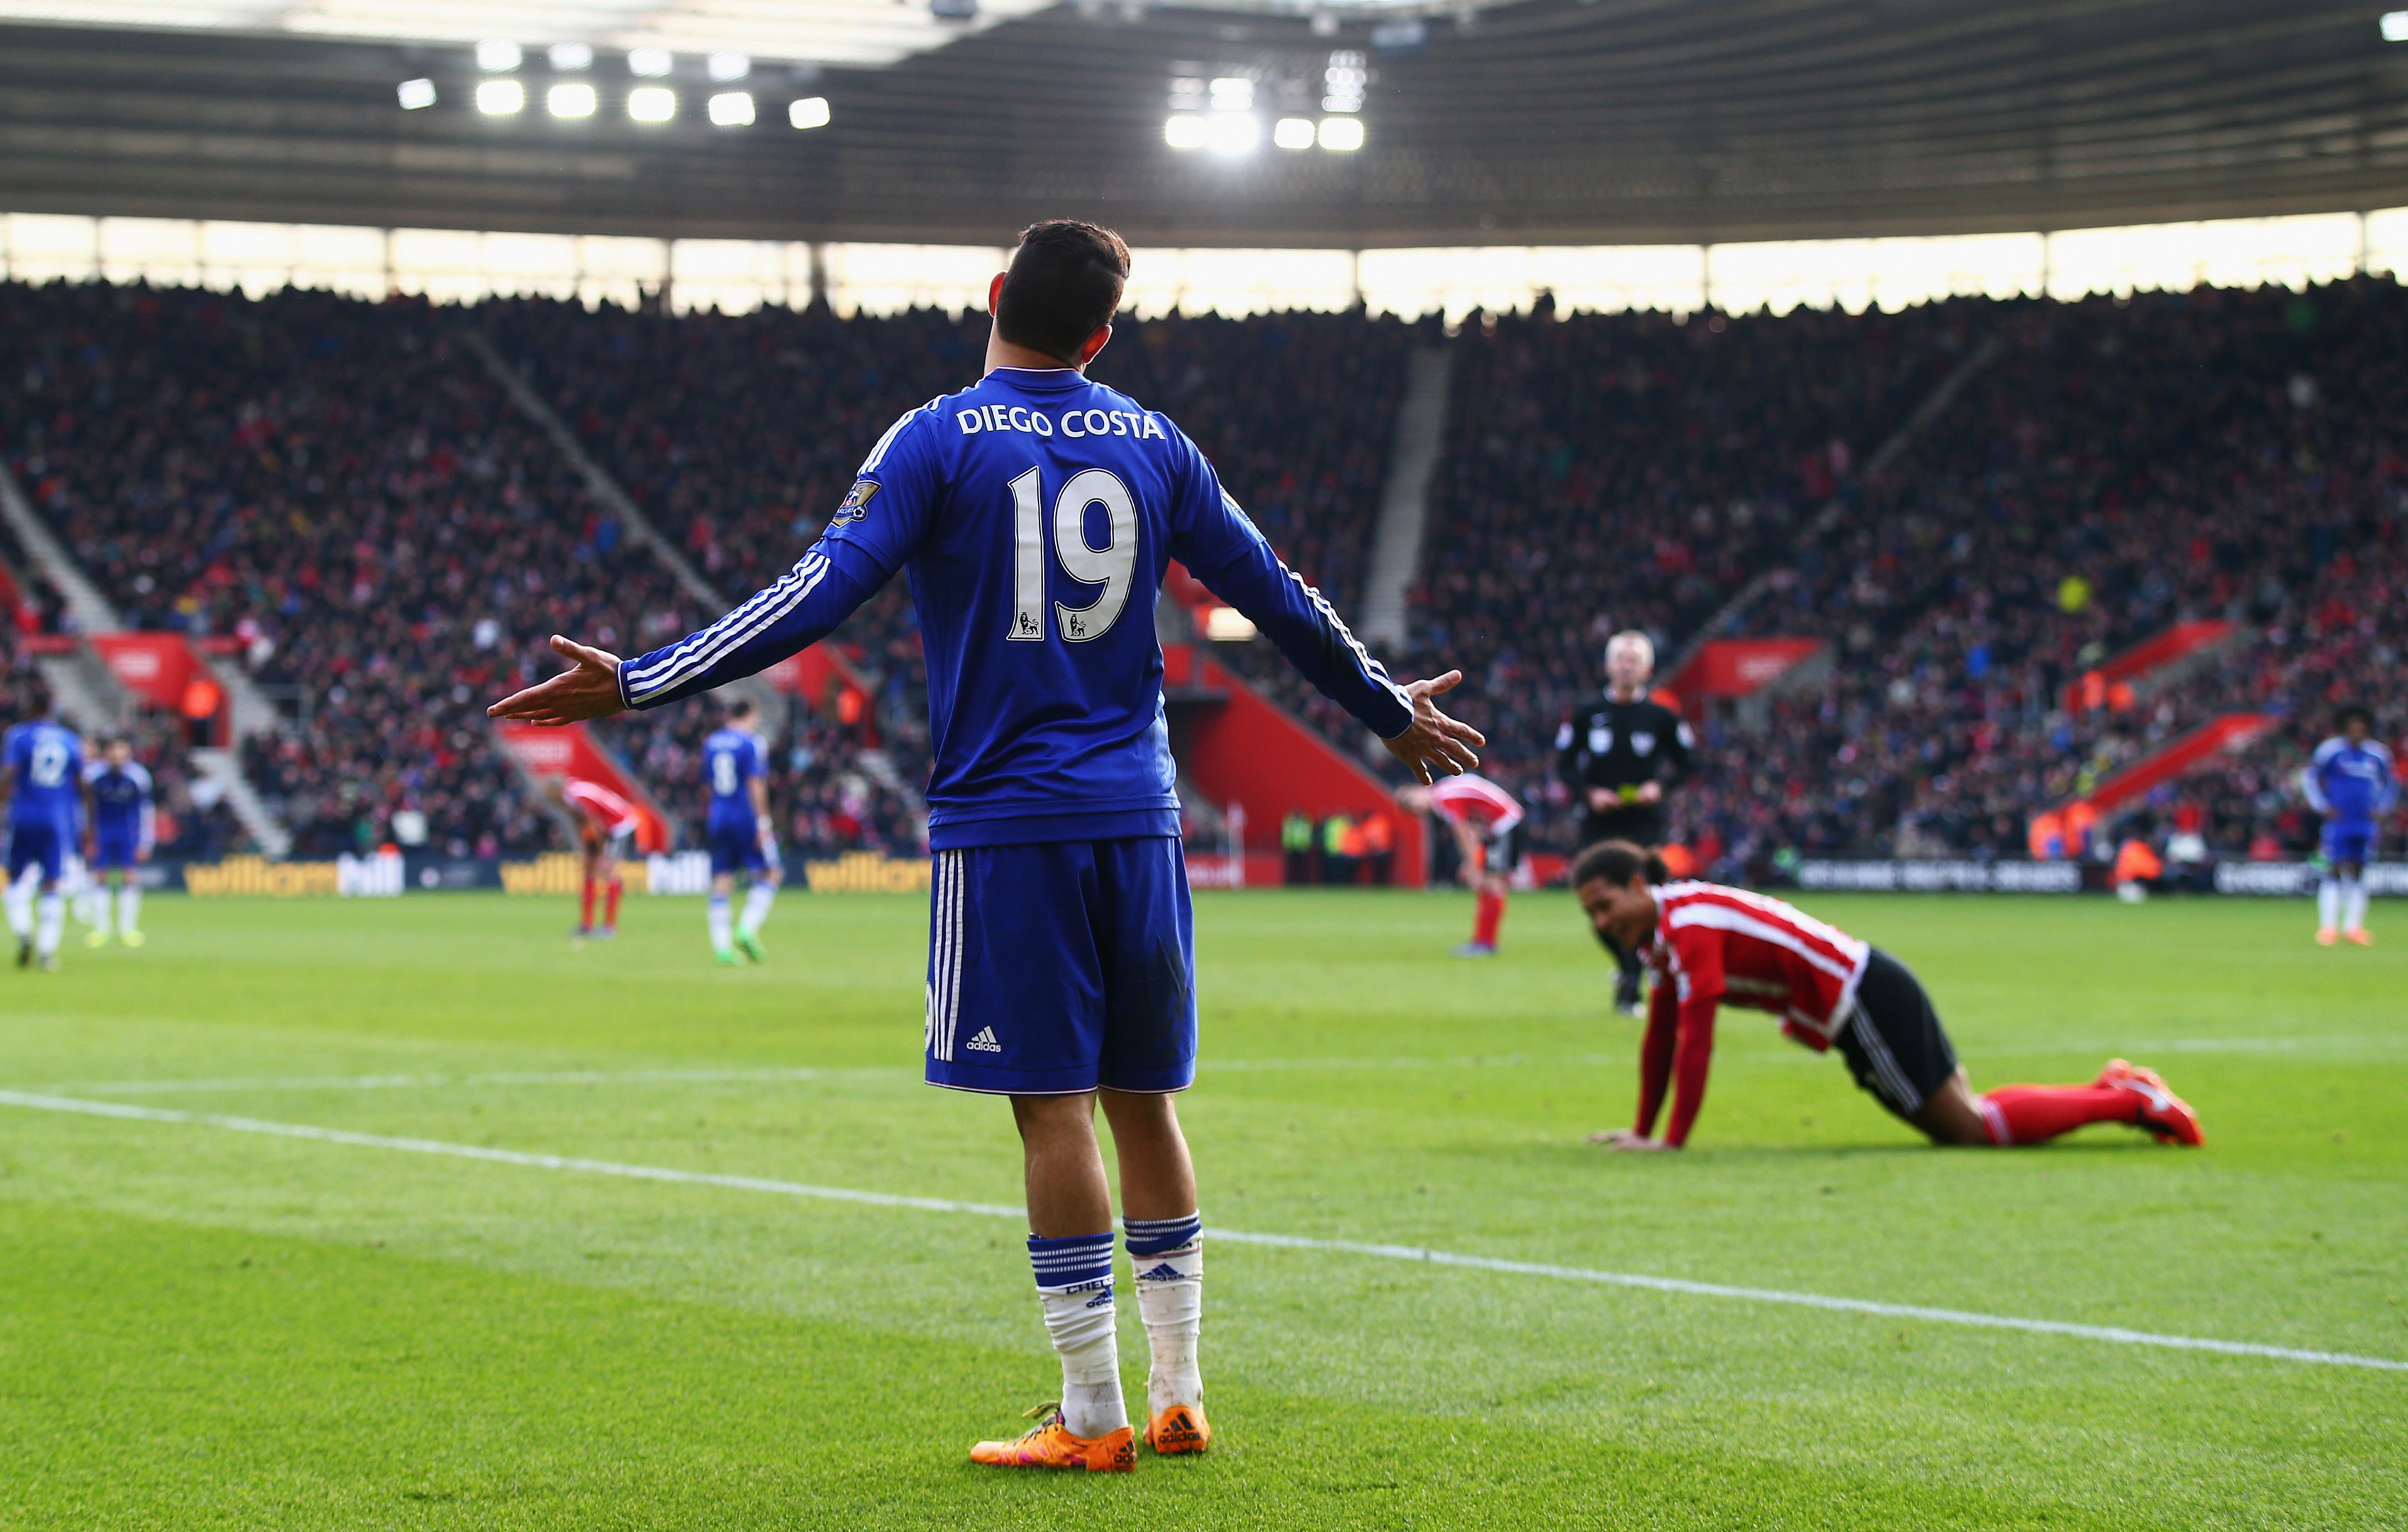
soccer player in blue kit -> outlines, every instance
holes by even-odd
[[[824,636],[898,570],[908,570],[926,657],[934,765],[927,793],[934,867],[924,1022],[925,1077],[936,1086],[1009,1096],[1024,1145],[1030,1262],[1064,1381],[1058,1408],[1021,1438],[977,1443],[971,1458],[992,1466],[1127,1470],[1136,1453],[1119,1381],[1109,1188],[1093,1120],[1099,1099],[1117,1149],[1124,1225],[1151,1353],[1145,1440],[1159,1454],[1208,1447],[1198,1362],[1201,1227],[1193,1165],[1172,1102],[1192,1081],[1197,1034],[1192,928],[1153,612],[1170,557],[1255,624],[1301,672],[1375,731],[1424,783],[1475,767],[1481,735],[1436,707],[1458,672],[1398,687],[1313,590],[1286,569],[1220,484],[1199,450],[1163,416],[1083,375],[1105,343],[1129,272],[1126,245],[1108,229],[1058,220],[1030,226],[988,296],[994,323],[981,382],[909,412],[875,445],[826,531],[787,576],[702,632],[629,660],[560,638],[552,644],[575,668],[494,705],[494,715],[552,725],[662,705],[760,670]]]
[[[2362,874],[2379,838],[2379,818],[2398,802],[2399,783],[2388,747],[2371,738],[2373,719],[2368,708],[2353,704],[2339,711],[2340,734],[2323,741],[2301,773],[2301,788],[2310,804],[2326,817],[2322,846],[2329,865],[2319,889],[2318,944],[2330,947],[2340,938],[2363,947],[2372,942],[2365,927],[2368,901]]]
[[[87,860],[91,876],[113,886],[118,935],[126,947],[140,947],[146,940],[138,926],[142,892],[135,869],[137,863],[148,860],[155,841],[153,783],[146,768],[133,759],[132,742],[122,736],[106,741],[103,759],[85,770],[85,786],[92,804],[91,854]],[[108,944],[112,905],[109,886],[92,889],[91,929],[86,945],[96,948]]]
[[[75,847],[84,804],[83,749],[79,735],[50,715],[50,699],[37,689],[33,701],[34,716],[10,728],[0,741],[0,789],[9,797],[6,903],[7,920],[19,942],[17,966],[56,971],[64,913],[61,886],[67,857]],[[38,897],[26,873],[38,867]]]
[[[767,795],[767,748],[754,728],[756,706],[747,698],[730,704],[724,726],[708,737],[703,749],[704,776],[709,797],[705,830],[713,875],[707,909],[707,925],[715,958],[724,965],[736,963],[738,948],[754,963],[767,961],[758,932],[773,903],[781,874]],[[751,879],[741,920],[731,930],[730,900],[736,872],[749,873]]]

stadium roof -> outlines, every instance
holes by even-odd
[[[214,30],[0,24],[0,208],[20,210],[702,237],[996,243],[1033,215],[1096,216],[1152,244],[1340,246],[1677,242],[2022,230],[2408,204],[2408,46],[2384,40],[2375,6],[2322,0],[1538,0],[1405,20],[1371,6],[1206,10],[1087,3],[1005,17],[1013,0],[987,0],[986,23],[948,32],[909,6],[885,67],[824,65],[741,18],[864,11],[849,0],[787,9],[702,0],[646,7],[641,26],[607,24],[623,0],[460,7],[326,0],[315,6],[107,6],[111,20],[210,13]],[[1246,79],[1256,117],[1329,115],[1323,87],[1334,50],[1366,55],[1361,150],[1179,151],[1165,143],[1166,117],[1203,80]],[[469,24],[523,25],[524,110],[496,117],[474,108],[480,62],[458,36]],[[673,35],[760,59],[736,85],[712,81],[700,51],[680,52],[668,78],[635,80],[619,48]],[[548,116],[549,42],[589,39],[601,53],[571,80],[595,86],[599,110],[584,120]],[[295,36],[296,17],[402,15],[434,16],[414,42]],[[675,122],[629,122],[624,98],[646,82],[680,93]],[[712,127],[702,98],[736,88],[759,101],[751,125]],[[831,123],[805,133],[787,125],[790,98],[827,99]],[[394,88],[411,78],[435,83],[432,107],[402,110]],[[22,0],[12,8],[101,16],[104,7]],[[574,38],[535,29],[572,11],[587,20]]]

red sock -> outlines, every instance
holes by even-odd
[[[583,930],[591,930],[593,923],[593,916],[597,886],[595,879],[588,877],[582,883],[580,927]]]
[[[1496,945],[1506,903],[1504,895],[1483,889],[1478,895],[1473,939],[1476,944],[1491,947]]]
[[[614,876],[609,880],[608,887],[605,923],[606,929],[615,929],[624,883],[621,878]]]
[[[2104,1121],[2135,1122],[2143,1101],[2135,1092],[2114,1088],[2082,1086],[2012,1086],[1995,1090],[1978,1098],[1994,1145],[2033,1145],[2089,1123]]]

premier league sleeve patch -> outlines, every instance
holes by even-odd
[[[833,519],[837,521],[858,521],[865,518],[869,501],[876,496],[881,486],[875,482],[865,479],[854,482],[838,509]]]

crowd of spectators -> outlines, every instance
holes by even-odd
[[[2290,780],[2340,700],[2370,701],[2387,730],[2407,723],[2408,462],[2383,409],[2402,393],[2408,301],[2388,279],[2312,288],[2051,301],[1951,300],[1894,314],[1476,316],[1454,339],[1453,406],[1404,672],[1462,663],[1461,711],[1490,734],[1489,771],[1530,804],[1540,845],[1565,841],[1571,815],[1546,771],[1554,728],[1593,687],[1606,633],[1647,629],[1668,659],[1700,633],[1825,638],[1833,663],[1770,705],[1766,728],[1712,716],[1700,776],[1674,799],[1676,831],[1726,874],[1785,852],[2020,852],[2029,815],[2225,710],[2274,712],[2272,733],[2143,806],[2195,820],[2220,852],[2301,848],[2314,832]],[[779,577],[823,528],[876,438],[906,410],[975,379],[986,321],[929,312],[841,319],[823,310],[668,315],[521,299],[462,312],[290,292],[262,300],[134,287],[0,284],[0,452],[94,580],[140,625],[229,638],[256,679],[295,703],[292,728],[248,743],[245,766],[314,856],[395,841],[464,854],[525,853],[561,834],[483,727],[483,701],[555,668],[543,638],[569,630],[633,653],[716,615],[603,508],[459,342],[459,325],[481,325],[706,580],[731,600]],[[1412,348],[1438,336],[1354,312],[1125,323],[1095,373],[1182,424],[1289,563],[1354,614]],[[781,839],[807,851],[916,850],[926,748],[924,671],[907,592],[897,581],[831,641],[867,687],[857,706],[802,708],[772,749]],[[692,839],[707,707],[615,720],[599,730]],[[2067,688],[2115,650],[2190,616],[2231,619],[2237,636],[2181,672],[2101,706],[2068,708]],[[1217,654],[1347,745],[1362,734],[1255,641]],[[1863,462],[1974,355],[1987,360],[1876,474]],[[164,738],[161,773],[192,787]]]
[[[13,361],[0,380],[0,452],[85,571],[138,626],[235,637],[254,677],[300,700],[294,730],[248,742],[246,767],[309,855],[398,842],[463,855],[521,853],[557,844],[560,831],[500,753],[480,715],[485,700],[555,668],[542,643],[552,630],[595,633],[602,641],[685,624],[687,614],[655,561],[636,551],[450,335],[456,317],[407,299],[378,305],[294,291],[263,299],[137,287],[0,284],[0,330]]]
[[[1759,573],[1785,557],[1826,504],[1854,493],[1861,461],[1926,399],[1976,340],[1966,306],[1946,303],[1893,315],[1793,312],[1784,316],[1587,314],[1559,318],[1544,303],[1532,316],[1472,317],[1457,338],[1448,444],[1433,491],[1430,537],[1414,601],[1414,672],[1455,664],[1468,672],[1458,706],[1490,736],[1487,770],[1530,806],[1537,843],[1567,850],[1578,816],[1548,773],[1553,732],[1598,685],[1605,638],[1625,628],[1650,632],[1663,657]]]
[[[2408,637],[2408,447],[2390,424],[2407,377],[2408,296],[2386,278],[2317,287],[1975,305],[1975,323],[2005,342],[1999,355],[1825,538],[1800,547],[1739,630],[1828,639],[1836,660],[1818,684],[1777,702],[1761,735],[1736,740],[1687,808],[1736,850],[2021,853],[2034,811],[2086,793],[2114,770],[2226,712],[2272,711],[2280,725],[2243,759],[2219,760],[2139,806],[2148,824],[2168,825],[2180,803],[2207,810],[2201,831],[2219,856],[2311,851],[2315,820],[2300,809],[2295,774],[2342,701],[2365,700],[2392,730],[2408,725],[2399,658]],[[2180,621],[2205,617],[2236,623],[2236,639],[2162,680],[2086,706],[2081,680],[2104,658]]]

